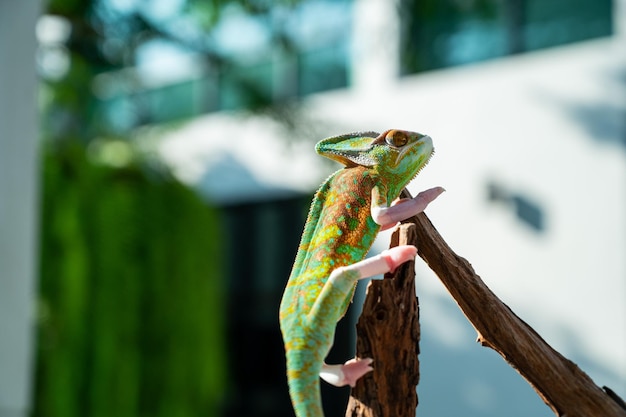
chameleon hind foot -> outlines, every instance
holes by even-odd
[[[410,245],[402,245],[385,250],[379,254],[363,260],[351,265],[335,270],[331,275],[330,280],[338,279],[344,271],[357,271],[360,279],[371,277],[376,275],[394,271],[400,265],[407,261],[414,259],[417,253],[417,247]]]
[[[320,373],[320,377],[330,384],[340,387],[347,385],[354,387],[357,380],[367,373],[374,369],[370,366],[374,359],[368,358],[356,358],[348,361],[342,365],[329,365],[324,363]]]

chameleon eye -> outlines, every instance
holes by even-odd
[[[408,143],[408,137],[406,133],[402,131],[396,130],[391,130],[386,134],[385,141],[390,145],[396,147],[402,147]]]

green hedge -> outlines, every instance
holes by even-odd
[[[113,168],[91,163],[81,145],[66,146],[44,152],[43,161],[39,321],[34,415],[43,417],[216,416],[226,387],[225,349],[223,249],[218,213],[204,204],[196,195],[174,180],[152,175],[138,166]]]

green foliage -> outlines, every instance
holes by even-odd
[[[130,3],[125,7],[108,0],[50,0],[46,6],[46,13],[57,17],[70,28],[67,39],[41,46],[42,56],[49,54],[63,55],[69,64],[67,70],[60,74],[44,65],[40,67],[43,85],[49,98],[44,104],[43,121],[46,139],[62,141],[79,139],[85,143],[101,135],[127,137],[134,128],[149,123],[167,122],[213,110],[216,105],[209,99],[209,106],[202,101],[194,106],[194,96],[207,94],[203,88],[216,89],[213,84],[197,86],[193,84],[182,86],[184,106],[194,108],[176,111],[176,104],[170,104],[172,89],[152,88],[145,85],[143,75],[135,69],[143,48],[160,42],[182,53],[193,54],[212,70],[229,74],[228,84],[240,100],[236,105],[245,108],[263,108],[271,104],[271,96],[264,92],[261,84],[267,80],[252,80],[231,70],[237,67],[230,54],[208,42],[207,38],[227,8],[243,11],[249,16],[266,13],[269,8],[265,1],[234,0],[226,1],[187,0],[172,8],[165,17],[156,17],[150,12],[151,6]],[[179,30],[181,20],[188,30]],[[41,62],[57,62],[53,59]]]
[[[93,164],[86,158],[83,146],[67,144],[44,152],[43,213],[41,239],[41,270],[36,389],[34,415],[47,417],[124,416],[218,416],[221,399],[226,386],[224,317],[225,309],[220,220],[215,210],[209,208],[185,187],[170,179],[149,180],[141,169],[133,166],[119,169]]]

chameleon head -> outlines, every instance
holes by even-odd
[[[432,141],[429,136],[414,132],[392,129],[379,134],[372,132],[353,133],[321,140],[316,146],[316,151],[322,155],[342,163],[348,167],[358,165],[369,167],[375,169],[381,174],[390,177],[395,177],[406,185],[428,162],[434,151]]]
[[[431,157],[434,151],[432,140],[429,136],[414,132],[393,129],[382,133],[371,143],[374,147],[372,152],[378,155],[377,159],[379,168],[387,171],[391,174],[406,176],[410,181],[425,166]]]

